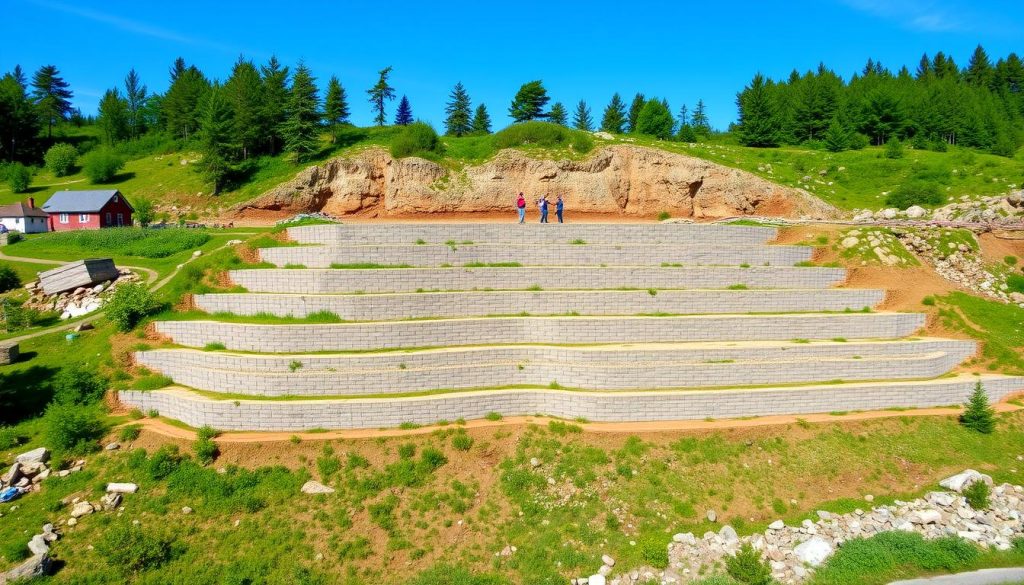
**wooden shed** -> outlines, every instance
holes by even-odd
[[[112,259],[86,259],[66,264],[54,269],[40,273],[38,278],[45,294],[56,294],[81,287],[86,287],[107,281],[117,279],[119,272]]]

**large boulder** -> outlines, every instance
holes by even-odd
[[[44,463],[48,461],[51,453],[44,447],[40,447],[21,454],[16,457],[16,461],[20,463]]]
[[[940,486],[954,491],[960,493],[971,484],[977,481],[983,481],[989,485],[993,484],[992,477],[972,469],[967,470],[947,478],[939,482]]]
[[[49,573],[51,562],[50,558],[48,554],[40,554],[31,557],[19,565],[9,570],[5,573],[0,573],[0,583],[13,583],[25,580],[30,580],[45,576]]]
[[[822,564],[833,552],[833,547],[829,542],[818,536],[815,536],[810,539],[798,545],[794,549],[794,553],[801,562],[810,566],[816,567]]]

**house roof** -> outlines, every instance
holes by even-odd
[[[119,190],[84,190],[82,191],[58,191],[43,205],[42,209],[50,214],[57,213],[93,213],[98,212],[116,195],[120,195]]]
[[[23,202],[19,202],[7,205],[0,206],[0,218],[17,217],[40,217],[45,218],[49,215],[40,208],[31,207]]]

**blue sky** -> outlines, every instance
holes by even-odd
[[[1,0],[0,73],[20,64],[29,74],[43,64],[56,64],[75,91],[75,105],[92,114],[104,89],[120,84],[126,72],[133,66],[152,91],[166,90],[170,63],[179,55],[211,77],[225,79],[240,53],[261,63],[274,54],[288,65],[304,59],[323,88],[331,74],[338,75],[349,94],[355,124],[370,124],[371,115],[365,92],[383,66],[394,66],[392,81],[399,95],[408,94],[416,117],[441,126],[446,95],[457,81],[463,81],[475,103],[485,102],[497,127],[508,123],[507,107],[518,86],[527,81],[542,78],[554,101],[561,101],[571,110],[579,99],[587,100],[596,118],[616,90],[628,101],[636,91],[668,99],[673,110],[704,98],[713,125],[722,129],[736,118],[735,93],[758,71],[777,78],[815,67],[822,61],[847,78],[871,57],[894,69],[904,64],[913,69],[923,52],[945,51],[962,66],[980,42],[994,59],[1014,51],[1024,54],[1024,2],[1017,0],[831,0],[779,2],[612,2],[604,0],[573,2],[520,0],[514,3],[424,1],[244,2],[225,0],[158,2],[26,0]]]

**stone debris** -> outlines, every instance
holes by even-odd
[[[993,487],[988,510],[972,509],[959,491],[976,481],[991,483],[991,478],[974,470],[966,470],[939,483],[953,492],[929,492],[922,498],[909,502],[897,501],[891,504],[841,515],[820,510],[814,514],[817,520],[806,519],[797,526],[788,526],[781,520],[773,521],[763,533],[738,538],[733,527],[725,526],[718,532],[707,532],[702,537],[689,533],[676,533],[668,544],[669,564],[668,569],[658,570],[645,567],[637,569],[616,568],[603,557],[599,583],[611,585],[637,585],[649,582],[682,584],[719,571],[724,557],[735,553],[743,544],[748,543],[761,552],[772,568],[773,578],[783,584],[797,584],[809,579],[813,572],[847,541],[856,538],[867,538],[882,532],[900,530],[921,534],[927,540],[953,535],[972,541],[985,548],[1004,550],[1011,548],[1012,539],[1024,535],[1024,487],[1006,484]],[[596,582],[593,576],[573,579],[571,583],[590,585]]]
[[[327,494],[334,493],[336,489],[313,480],[305,482],[301,488],[301,492],[307,494]]]
[[[134,483],[107,483],[105,491],[109,493],[136,493],[140,487]]]
[[[92,287],[79,287],[71,291],[48,295],[44,292],[42,287],[35,283],[29,283],[33,286],[26,285],[26,290],[30,291],[30,296],[23,306],[45,312],[50,311],[59,313],[62,320],[79,317],[95,311],[102,307],[106,300],[118,286],[125,283],[140,282],[142,278],[126,268],[120,268],[118,277],[114,281],[109,280]]]
[[[868,223],[880,220],[891,220],[903,218],[919,220],[952,221],[972,223],[982,223],[995,226],[1019,224],[1024,214],[1024,190],[1016,190],[1003,195],[986,196],[974,198],[963,196],[954,202],[951,197],[949,203],[932,211],[913,205],[904,210],[889,208],[876,211],[866,210],[854,210],[853,221]]]

